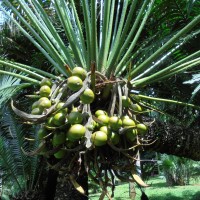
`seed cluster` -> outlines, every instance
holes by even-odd
[[[60,171],[77,174],[80,170],[80,165],[79,159],[84,157],[84,165],[89,175],[94,181],[98,182],[100,174],[104,169],[117,175],[119,170],[123,171],[125,166],[130,165],[129,170],[134,168],[136,148],[141,145],[140,139],[148,130],[147,126],[141,122],[138,118],[143,113],[143,108],[137,103],[132,101],[127,89],[127,85],[117,80],[111,82],[109,95],[106,100],[103,96],[103,92],[106,87],[108,82],[101,73],[95,71],[95,89],[91,90],[91,73],[87,73],[83,68],[75,67],[71,73],[71,75],[68,79],[54,82],[50,79],[46,78],[41,81],[38,98],[32,105],[32,110],[28,120],[40,125],[36,137],[40,142],[39,148],[36,151],[27,153],[28,155],[39,154],[45,156],[51,167]],[[105,176],[101,181],[107,186],[109,182]],[[110,173],[112,185],[114,178]],[[99,84],[103,86],[99,91]],[[27,121],[27,113],[24,117]],[[19,115],[23,117],[23,113]],[[93,171],[96,175],[92,175]]]

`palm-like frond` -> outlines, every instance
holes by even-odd
[[[7,178],[9,180],[13,180],[15,184],[17,184],[19,189],[21,190],[22,188],[21,184],[19,182],[18,177],[17,168],[15,164],[15,162],[13,158],[13,153],[9,147],[9,143],[5,138],[1,137],[0,140],[0,148],[1,166],[2,171],[3,169],[4,175],[7,175],[6,179]]]
[[[119,77],[124,69],[123,76],[129,76],[132,78],[144,72],[148,75],[161,78],[166,78],[166,74],[154,74],[150,69],[153,64],[161,59],[163,54],[170,50],[172,53],[178,44],[176,43],[194,28],[200,22],[200,15],[191,21],[195,15],[186,15],[183,8],[186,4],[182,3],[178,5],[176,1],[170,4],[165,1],[158,1],[150,0],[142,2],[136,1],[88,1],[84,0],[77,3],[81,5],[82,13],[77,13],[77,7],[74,0],[66,2],[64,0],[52,1],[51,7],[59,18],[64,30],[67,39],[67,43],[63,40],[54,27],[52,22],[39,2],[34,0],[28,2],[21,0],[16,1],[19,5],[22,11],[20,13],[9,0],[2,1],[8,6],[17,17],[17,20],[10,18],[22,32],[46,57],[59,72],[67,76],[68,72],[65,68],[65,63],[71,68],[77,65],[89,70],[92,62],[96,64],[97,70],[105,74],[109,77],[112,74]],[[150,36],[157,34],[157,37],[153,40],[151,44],[156,40],[165,37],[166,41],[162,40],[161,45],[143,46],[147,48],[154,49],[152,55],[143,59],[138,60],[137,52],[140,51],[141,42],[145,43],[143,34]],[[198,64],[199,60],[194,63],[187,63],[187,67],[183,66],[176,68],[167,75],[170,75],[181,72]],[[146,27],[148,19],[153,21],[148,24],[155,25],[157,21],[162,26],[157,30],[156,28],[150,33],[147,32],[149,27]],[[161,16],[154,13],[157,7],[163,11]],[[181,25],[176,28],[176,22],[188,25],[180,29]],[[132,84],[142,84],[143,79],[136,82],[133,81]],[[169,18],[171,21],[167,21],[167,13],[174,16]],[[135,63],[133,67],[128,71],[131,62]],[[69,49],[73,50],[72,51],[75,58],[71,57]],[[168,31],[173,20],[173,25]],[[170,13],[166,12],[172,8]],[[80,25],[84,22],[84,26]],[[164,33],[163,30],[168,30]],[[146,52],[142,51],[143,55]],[[171,36],[168,34],[172,32]],[[134,17],[135,21],[132,20]]]
[[[13,77],[9,75],[0,75],[0,107],[2,107],[9,99],[15,95],[23,88],[30,86],[30,85],[31,84],[27,83],[20,84],[20,79]]]
[[[31,145],[24,139],[26,134],[30,137],[33,136],[36,131],[36,127],[32,127],[31,129],[27,129],[27,127],[23,125],[18,123],[18,119],[15,118],[13,113],[10,107],[5,107],[3,110],[3,115],[1,116],[0,145],[0,156],[2,157],[0,166],[7,171],[4,172],[7,176],[8,180],[14,179],[18,186],[20,190],[24,189],[34,189],[34,184],[38,181],[36,175],[40,170],[38,166],[38,156],[33,157],[29,157],[24,154],[21,148],[22,148],[26,151],[30,150],[30,148],[34,148],[38,143],[34,143]],[[30,135],[29,131],[33,131]],[[19,177],[21,177],[21,181],[19,181]]]
[[[17,169],[15,168],[15,164],[11,150],[9,148],[9,144],[7,140],[5,138],[1,137],[0,138],[0,156],[1,160],[0,165],[1,172],[3,172],[3,176],[2,185],[4,186],[5,184],[13,186],[11,187],[10,188],[9,195],[13,195],[17,192],[22,190],[22,186],[20,182],[19,177],[17,173]],[[4,193],[4,189],[3,187],[2,194]],[[8,183],[12,183],[12,185],[10,184]]]
[[[4,111],[6,114],[6,116],[3,115],[2,120],[2,126],[3,132],[1,135],[6,138],[8,139],[9,143],[10,149],[12,149],[14,161],[16,163],[17,173],[24,176],[25,179],[25,168],[27,168],[28,160],[27,156],[24,155],[20,147],[24,147],[25,143],[24,142],[24,134],[25,130],[23,126],[18,124],[16,120],[11,112],[11,110],[7,108],[8,109],[4,109]]]

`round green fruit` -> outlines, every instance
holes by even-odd
[[[56,107],[57,111],[58,109],[60,113],[60,111],[63,112],[66,114],[68,113],[68,108],[67,107],[63,109],[61,108],[63,107],[65,103],[63,102],[59,102]],[[60,109],[61,109],[62,110],[60,110]]]
[[[110,129],[106,126],[102,126],[102,128],[101,126],[99,130],[107,134],[108,136],[108,138],[111,134],[111,133]]]
[[[63,94],[62,95],[61,97],[63,98],[67,97],[68,93],[66,92],[68,92],[66,87],[61,87],[63,88],[60,88],[58,92]]]
[[[76,125],[72,125],[69,129],[67,133],[67,138],[71,141],[79,140],[81,138],[85,135],[86,129],[85,127],[80,124],[74,124]]]
[[[120,139],[120,138],[119,134],[112,132],[110,138],[109,139],[112,143],[113,145],[117,145],[119,143]]]
[[[87,128],[89,131],[93,131],[97,126],[97,124],[93,119],[91,122],[87,127]]]
[[[39,104],[39,101],[35,101],[32,105],[32,110],[35,108],[37,108]]]
[[[44,97],[43,97],[39,99],[39,102],[38,107],[43,108],[43,109],[46,108],[50,108],[51,106],[51,102],[48,98]]]
[[[53,116],[52,116],[48,118],[47,119],[46,125],[52,127],[50,126],[54,126],[53,120]]]
[[[38,101],[39,104],[40,102],[49,100],[49,98],[45,97],[41,97]]]
[[[34,108],[31,112],[31,114],[36,115],[41,115],[43,111],[43,109],[38,107]]]
[[[122,116],[121,120],[122,118],[122,122],[124,119],[129,119],[131,118],[127,115],[123,116]]]
[[[146,125],[141,123],[136,125],[138,133],[138,134],[142,134],[146,133],[148,129]]]
[[[132,129],[128,130],[125,134],[127,139],[132,142],[136,140],[137,133],[137,129]]]
[[[65,143],[66,141],[66,134],[62,132],[58,132],[60,133],[55,133],[53,136],[52,142],[53,146],[57,146]]]
[[[62,109],[62,108],[65,103],[63,102],[59,102],[56,107],[56,109]]]
[[[48,97],[49,96],[51,92],[51,88],[49,86],[45,85],[41,87],[39,92],[41,97]]]
[[[87,74],[86,70],[85,70],[81,67],[76,67],[72,70],[72,74],[73,76],[77,76],[82,80],[84,80],[86,78]]]
[[[61,126],[65,124],[66,116],[65,118],[65,113],[61,112],[56,113],[53,117],[53,124],[57,126]]]
[[[132,96],[134,100],[139,101],[142,99],[137,95],[133,94]]]
[[[97,131],[93,133],[91,139],[92,141],[95,146],[102,146],[106,144],[107,142],[107,140],[108,138],[106,133],[101,131]]]
[[[132,110],[136,112],[141,112],[142,110],[141,106],[137,104],[132,104],[131,107]]]
[[[115,116],[111,116],[113,117],[110,117],[109,121],[109,125],[112,130],[116,131],[120,129],[122,125],[122,121],[119,117]]]
[[[78,124],[82,123],[83,119],[83,115],[79,112],[71,112],[68,116],[67,118],[69,123],[72,124]]]
[[[81,79],[77,76],[72,76],[68,78],[67,85],[69,89],[73,91],[77,91],[82,88],[83,83]]]
[[[99,115],[97,118],[102,122],[100,123],[98,124],[104,125],[108,125],[109,121],[109,117],[108,116],[104,114],[105,115]]]
[[[81,100],[83,104],[89,104],[93,102],[95,97],[95,96],[92,90],[88,88],[81,94],[80,99]]]
[[[96,118],[97,117],[101,115],[107,115],[107,112],[102,110],[97,110],[95,113]]]
[[[132,119],[128,118],[124,118],[122,121],[122,123],[123,127],[134,126],[135,126],[135,123]]]
[[[82,110],[78,107],[73,107],[71,111],[72,112],[82,112]]]
[[[64,158],[64,157],[66,154],[66,150],[62,149],[60,150],[54,154],[54,156],[55,158],[60,159]]]
[[[47,129],[46,129],[43,127],[38,130],[37,135],[39,140],[43,140],[46,135],[47,137],[48,132]]]
[[[124,96],[120,97],[122,98],[122,106],[125,107],[129,107],[131,103],[131,101],[129,97]]]
[[[50,79],[46,78],[42,79],[42,81],[40,82],[40,86],[42,86],[46,85],[50,87],[52,86],[52,81]]]

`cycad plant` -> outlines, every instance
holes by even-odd
[[[33,149],[37,147],[37,143],[28,144],[30,143],[26,140],[24,140],[26,134],[29,135],[33,135],[36,130],[35,126],[28,129],[23,123],[19,125],[18,120],[12,111],[10,104],[1,108],[2,114],[1,112],[0,127],[0,166],[2,181],[2,185],[1,183],[2,188],[1,197],[7,199],[14,197],[19,198],[18,194],[24,193],[24,198],[36,198],[39,193],[38,182],[40,178],[41,169],[38,160],[38,156],[30,157],[27,156],[23,153],[22,148],[26,150],[30,148]],[[12,77],[9,78],[12,79]]]
[[[136,152],[142,145],[148,145],[154,141],[144,140],[144,136],[148,133],[148,124],[142,121],[142,115],[156,109],[144,101],[156,100],[196,107],[194,105],[172,100],[157,99],[137,93],[142,90],[145,95],[145,89],[155,83],[197,66],[200,64],[199,51],[193,53],[167,66],[163,65],[163,61],[181,45],[188,41],[193,35],[197,35],[199,31],[194,28],[200,23],[200,15],[196,16],[180,29],[165,35],[156,30],[152,29],[153,33],[149,33],[146,27],[153,20],[151,13],[163,3],[159,1],[149,0],[142,1],[114,0],[96,0],[70,1],[60,0],[51,1],[50,7],[52,11],[59,19],[64,31],[65,38],[56,29],[46,11],[37,0],[17,0],[13,3],[8,0],[2,1],[11,11],[7,12],[4,8],[0,7],[24,35],[40,50],[55,69],[55,74],[40,70],[36,67],[1,59],[0,63],[2,67],[15,68],[15,73],[1,69],[0,73],[15,76],[24,82],[36,85],[36,91],[26,97],[36,98],[29,113],[18,109],[14,101],[11,102],[12,108],[16,114],[30,124],[40,124],[41,128],[37,136],[41,141],[39,148],[32,152],[23,152],[28,155],[43,154],[51,167],[66,174],[77,189],[81,192],[85,192],[81,186],[76,182],[75,178],[83,166],[92,180],[100,184],[103,191],[101,199],[107,194],[107,186],[112,185],[114,190],[114,175],[123,180],[130,180],[126,172],[131,172],[132,179],[141,185],[146,186],[135,173]],[[18,6],[13,5],[17,2]]]
[[[198,177],[198,175],[196,176],[198,169],[198,162],[193,161],[189,159],[181,157],[175,157],[177,156],[163,154],[162,156],[161,154],[161,167],[163,171],[165,178],[166,178],[166,182],[168,186],[181,185],[186,185],[190,184],[191,178],[194,177],[195,179],[195,176]]]

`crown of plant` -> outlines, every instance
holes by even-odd
[[[168,50],[174,48],[174,44],[200,22],[200,16],[196,17],[150,56],[144,60],[139,60],[133,65],[133,60],[138,57],[147,44],[138,45],[140,36],[146,24],[155,3],[154,0],[138,1],[117,1],[113,0],[99,1],[68,1],[60,0],[52,1],[52,9],[63,27],[67,43],[62,39],[45,11],[37,0],[27,1],[17,0],[23,13],[16,9],[9,0],[3,0],[17,17],[17,19],[10,18],[19,29],[46,57],[60,75],[56,76],[33,67],[8,61],[0,60],[0,64],[22,71],[24,74],[8,73],[28,82],[41,86],[30,97],[39,98],[30,106],[31,112],[27,113],[16,108],[12,100],[12,107],[15,113],[27,121],[42,126],[36,136],[41,142],[38,149],[33,152],[24,152],[28,155],[40,154],[46,157],[50,165],[55,169],[65,171],[75,186],[80,189],[73,177],[78,171],[80,166],[76,166],[81,152],[84,153],[85,164],[88,169],[88,175],[97,183],[102,170],[106,170],[111,176],[111,185],[114,181],[112,170],[119,179],[118,169],[132,173],[135,169],[136,154],[139,146],[151,144],[144,139],[144,135],[148,134],[149,124],[142,121],[142,117],[145,112],[149,112],[150,105],[145,103],[144,99],[166,101],[162,99],[157,99],[134,93],[139,88],[166,78],[196,66],[200,63],[199,51],[173,64],[158,71],[159,65],[151,64],[159,59]],[[105,188],[110,184],[106,176],[101,180]],[[133,179],[140,185],[146,185],[134,174]],[[80,4],[82,13],[78,13],[76,6]],[[168,100],[172,102],[184,105],[193,105]],[[90,171],[96,172],[95,177]],[[1,73],[7,74],[1,69]],[[10,14],[2,8],[5,13]]]

